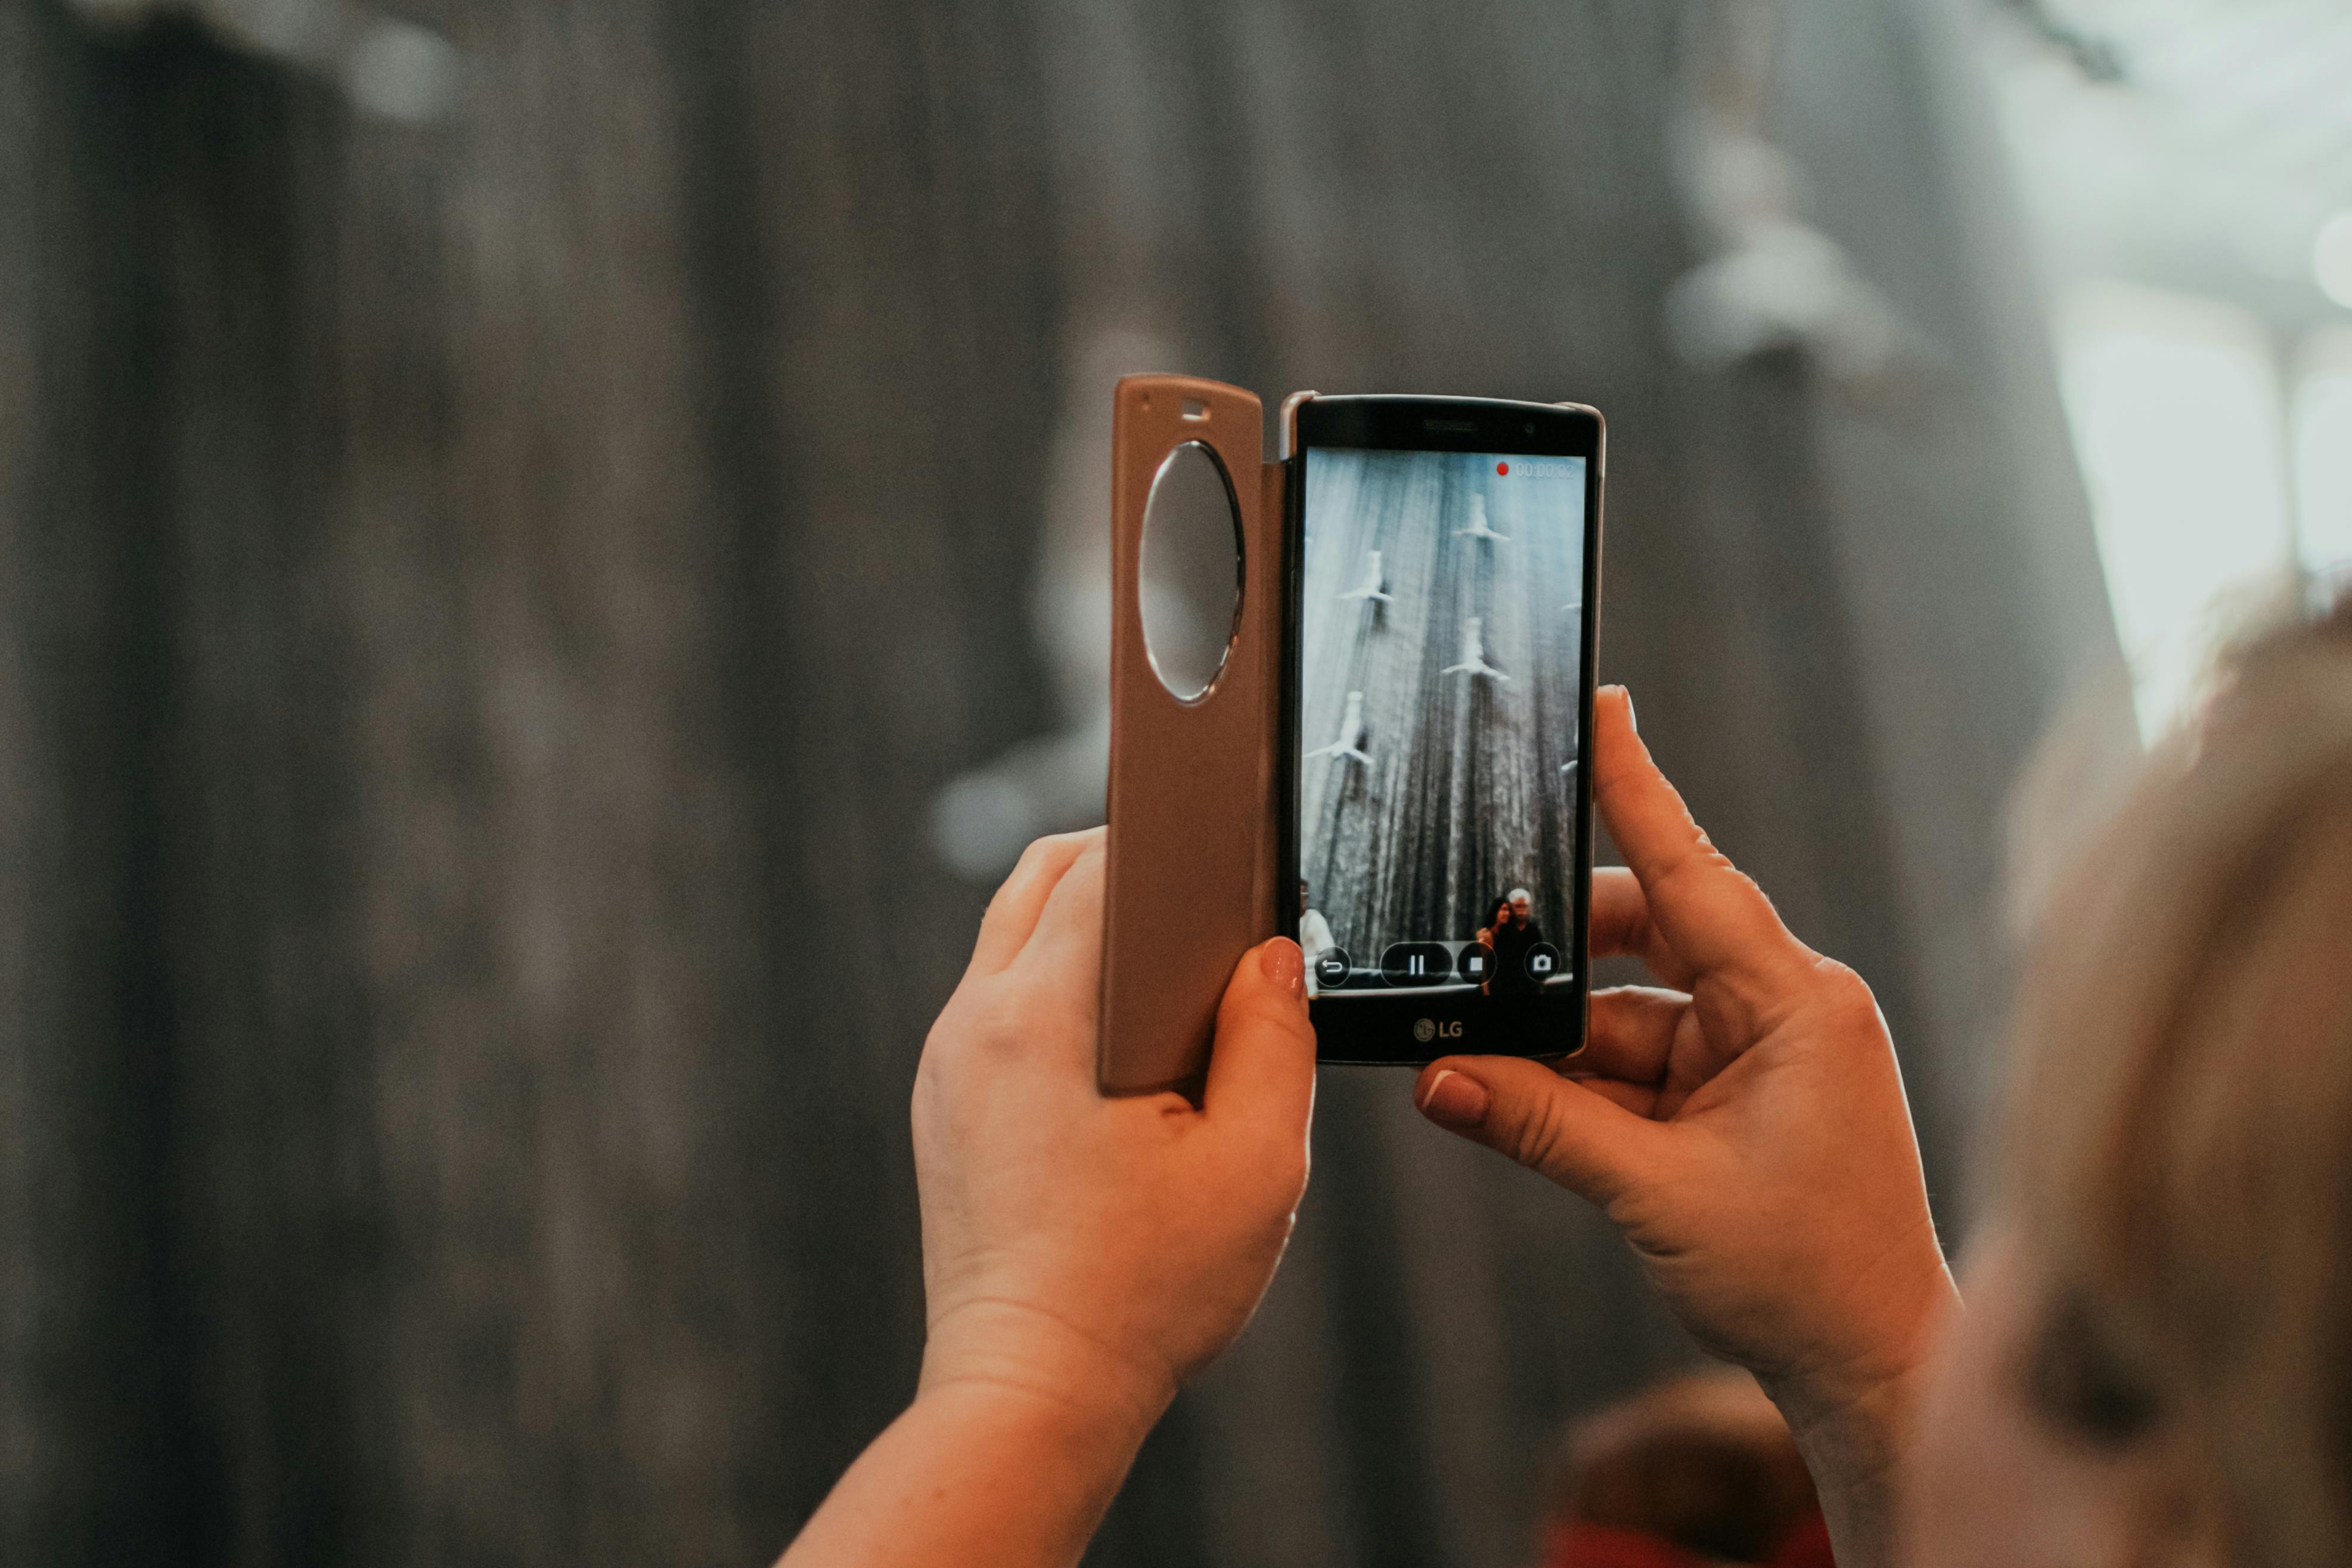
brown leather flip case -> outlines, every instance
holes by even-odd
[[[1112,716],[1099,1081],[1104,1092],[1200,1092],[1221,997],[1241,956],[1280,929],[1278,813],[1276,808],[1286,549],[1283,467],[1264,462],[1261,400],[1234,386],[1179,375],[1142,375],[1117,383],[1114,417]],[[1147,654],[1140,601],[1143,521],[1154,478],[1169,454],[1190,441],[1207,444],[1223,464],[1238,512],[1242,558],[1239,618],[1224,665],[1201,699],[1182,703],[1162,685]]]

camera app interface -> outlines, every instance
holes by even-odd
[[[1299,652],[1300,933],[1310,984],[1323,1001],[1398,995],[1398,988],[1431,988],[1531,1002],[1570,977],[1574,922],[1586,474],[1585,458],[1313,447],[1307,450]]]

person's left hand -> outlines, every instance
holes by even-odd
[[[975,1381],[1024,1390],[1132,1427],[1138,1441],[1182,1382],[1236,1339],[1264,1292],[1286,1245],[1307,1178],[1316,1055],[1297,946],[1277,937],[1244,955],[1222,1003],[1203,1101],[1198,1109],[1179,1093],[1106,1099],[1096,1087],[1106,844],[1100,830],[1034,843],[989,907],[968,972],[929,1036],[916,1082],[913,1113],[929,1328],[922,1387]]]

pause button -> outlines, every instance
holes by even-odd
[[[1425,942],[1392,944],[1382,953],[1381,976],[1390,985],[1405,987],[1436,985],[1449,978],[1454,966],[1453,953],[1441,943]]]

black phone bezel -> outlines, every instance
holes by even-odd
[[[1591,407],[1491,399],[1395,395],[1316,396],[1297,403],[1284,454],[1287,548],[1279,779],[1283,929],[1297,936],[1297,887],[1299,877],[1300,651],[1307,453],[1317,446],[1580,457],[1587,459],[1579,736],[1591,737],[1595,686],[1605,467],[1605,423]],[[1539,1013],[1517,1015],[1528,1027],[1547,1027],[1564,1013],[1573,1037],[1525,1049],[1493,1036],[1513,1026],[1515,1011],[1477,994],[1396,989],[1393,1001],[1353,998],[1342,1008],[1310,1000],[1319,1063],[1419,1066],[1447,1054],[1495,1054],[1550,1061],[1573,1055],[1586,1044],[1590,993],[1589,929],[1593,835],[1590,768],[1577,768],[1575,816],[1580,828],[1572,908],[1574,969],[1563,1007],[1542,1002]],[[1434,1027],[1431,1040],[1417,1039],[1415,1027],[1425,1019]]]

